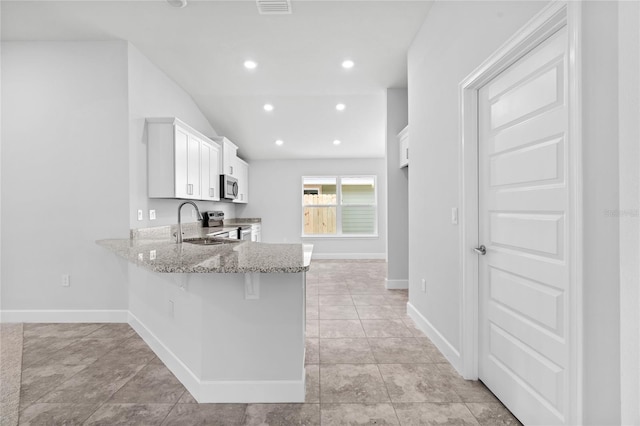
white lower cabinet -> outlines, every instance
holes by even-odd
[[[219,184],[217,180],[219,172],[219,146],[177,118],[147,118],[148,148],[148,189],[150,198],[173,198],[203,200],[219,200]]]
[[[251,235],[251,241],[254,242],[261,242],[261,224],[257,223],[253,223],[255,224],[252,224]]]

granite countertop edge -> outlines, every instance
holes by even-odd
[[[120,257],[154,272],[161,273],[298,273],[308,271],[310,263],[313,246],[309,244],[272,244],[243,241],[229,241],[225,244],[210,246],[203,246],[187,243],[177,244],[172,241],[162,240],[104,239],[95,241],[97,244],[113,252]]]

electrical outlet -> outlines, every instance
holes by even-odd
[[[168,313],[170,318],[173,318],[174,316],[174,302],[171,300],[169,300],[168,303]]]
[[[65,287],[69,287],[70,285],[70,275],[68,274],[62,274],[61,279],[61,286]]]
[[[153,208],[152,210],[149,210],[149,219],[152,220],[156,220],[156,212]]]
[[[151,260],[155,260],[156,258],[156,250],[150,250],[149,255],[149,259]]]
[[[426,279],[423,278],[421,281],[422,289],[423,292],[426,293]]]
[[[137,219],[138,221],[142,221],[143,219],[143,212],[142,210],[138,210],[137,213]]]

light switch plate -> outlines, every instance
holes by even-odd
[[[453,225],[457,225],[458,223],[458,208],[455,208],[455,207],[451,209],[451,222]]]
[[[153,208],[152,210],[149,210],[149,219],[151,220],[155,220],[156,218],[156,212]]]

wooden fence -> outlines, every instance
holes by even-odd
[[[317,234],[335,234],[337,229],[336,224],[336,207],[304,207],[304,233],[308,235]]]
[[[304,233],[309,235],[314,234],[335,234],[337,231],[336,207],[304,207]],[[336,205],[336,194],[304,194],[304,205]]]
[[[304,205],[336,205],[337,201],[336,194],[304,194]]]

